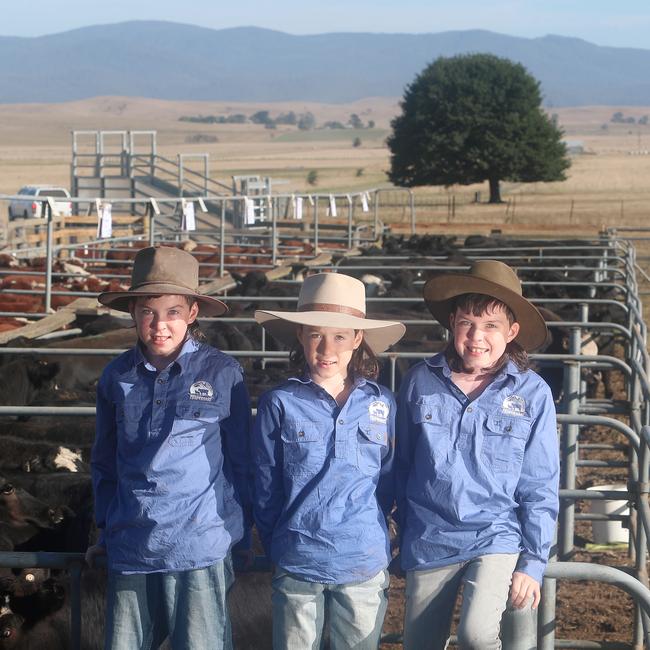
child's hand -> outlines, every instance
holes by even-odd
[[[95,559],[100,556],[106,556],[106,550],[105,546],[99,544],[88,547],[85,554],[85,561],[91,568],[95,566]]]
[[[510,602],[511,606],[517,609],[522,609],[530,602],[531,596],[533,599],[531,607],[534,611],[539,604],[541,597],[541,592],[540,583],[528,575],[522,572],[516,571],[513,573],[510,591]]]

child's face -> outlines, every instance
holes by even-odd
[[[303,326],[298,328],[297,335],[303,349],[312,380],[318,384],[338,378],[345,380],[348,373],[348,367],[353,353],[361,344],[364,332],[351,329],[342,329],[330,327],[321,327]]]
[[[159,369],[164,368],[176,358],[185,340],[188,326],[196,320],[199,308],[195,302],[190,308],[185,297],[180,295],[160,295],[162,296],[137,298],[133,304],[131,314],[134,319],[138,336],[145,349],[145,355],[152,364]]]
[[[506,313],[502,306],[493,306],[478,317],[459,308],[450,317],[450,323],[454,339],[454,346],[463,363],[466,372],[479,372],[489,369],[500,359],[504,352],[507,344],[515,338],[519,332],[519,323],[515,322],[510,324]]]

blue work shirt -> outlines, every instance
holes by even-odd
[[[386,517],[394,500],[393,477],[395,406],[394,396],[388,389],[363,379],[358,380],[344,405],[340,408],[333,397],[310,379],[291,378],[287,382],[261,396],[253,429],[252,454],[256,468],[254,507],[255,521],[267,555],[273,563],[306,581],[334,584],[346,584],[364,581],[374,576],[388,565],[390,554]]]
[[[401,562],[404,570],[424,570],[466,561],[481,555],[500,553],[520,553],[516,569],[541,582],[554,536],[558,506],[559,456],[555,409],[549,386],[533,370],[521,371],[510,361],[496,374],[493,380],[476,399],[471,400],[454,384],[443,352],[411,368],[403,383],[398,396],[397,446],[397,496],[401,538]]]
[[[159,372],[145,360],[139,345],[124,353],[108,364],[99,381],[97,395],[96,435],[91,462],[97,524],[106,547],[110,569],[122,573],[141,573],[184,570],[207,567],[224,558],[230,549],[243,535],[243,507],[250,519],[250,452],[249,439],[250,405],[240,366],[235,360],[210,346],[187,339],[174,363]]]

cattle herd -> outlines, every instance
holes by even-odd
[[[264,336],[252,319],[253,309],[290,309],[306,273],[327,269],[356,276],[366,284],[370,316],[406,321],[408,333],[384,361],[380,381],[395,388],[409,365],[445,346],[445,330],[432,320],[421,298],[422,285],[432,274],[449,269],[463,270],[476,257],[499,258],[517,268],[527,297],[534,299],[551,325],[544,353],[557,355],[569,352],[570,329],[580,322],[614,324],[609,329],[583,328],[582,354],[620,355],[626,344],[619,329],[629,323],[626,248],[619,250],[612,240],[526,241],[493,236],[465,238],[426,235],[388,238],[351,256],[335,246],[326,265],[313,264],[314,246],[297,241],[286,244],[291,253],[283,274],[270,273],[269,252],[260,247],[227,247],[223,261],[219,246],[190,244],[199,261],[203,282],[210,283],[224,265],[232,281],[224,284],[230,311],[227,318],[205,320],[201,325],[211,345],[235,354],[245,370],[254,406],[261,392],[280,382],[286,374],[286,358],[280,345]],[[12,330],[11,352],[0,350],[0,406],[15,408],[11,415],[0,414],[0,552],[82,552],[96,539],[88,463],[94,432],[93,417],[48,411],[44,416],[29,407],[93,407],[96,382],[109,357],[104,351],[126,349],[136,341],[128,319],[97,310],[85,310],[53,339],[30,339],[19,336],[28,314],[44,314],[45,259],[24,260],[4,252],[0,257],[0,332]],[[0,568],[0,648],[66,648],[70,646],[70,582],[64,569],[36,568]],[[80,296],[129,287],[130,261],[144,243],[136,242],[109,249],[80,249],[53,263],[52,308],[66,305]],[[254,574],[239,580],[231,602],[237,648],[262,648],[268,646],[268,576]],[[82,571],[82,648],[101,648],[104,574],[100,568]],[[543,363],[538,368],[550,385],[560,406],[563,387],[563,366]],[[583,374],[589,390],[611,395],[610,372]]]

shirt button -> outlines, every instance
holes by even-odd
[[[165,380],[164,380],[160,378],[157,380],[159,384],[161,384],[165,383]]]
[[[304,431],[299,431],[298,434],[299,437],[304,437],[305,435]]]
[[[505,427],[505,431],[509,432],[512,431],[512,427],[511,425],[508,425]]]
[[[429,413],[428,413],[425,415],[425,419],[430,420],[432,417],[433,416]]]
[[[472,412],[473,410],[473,409],[470,405],[467,409],[467,412]]]
[[[200,412],[198,411],[196,411],[193,413],[194,417],[198,417],[200,416]]]
[[[161,400],[159,399],[157,399],[156,402],[157,405],[161,404]]]
[[[343,423],[344,425],[344,421],[343,419],[339,419],[338,422],[338,423],[342,425]]]

